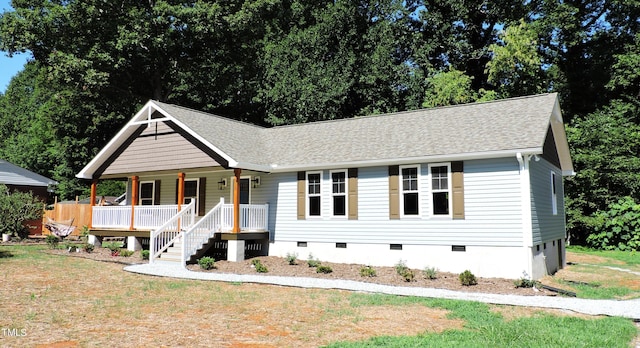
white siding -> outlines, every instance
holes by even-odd
[[[421,218],[389,220],[388,167],[358,168],[358,220],[332,219],[330,215],[330,201],[328,193],[330,189],[328,171],[323,171],[323,216],[318,219],[297,220],[296,173],[272,174],[267,176],[270,180],[263,180],[265,193],[269,186],[277,185],[277,191],[270,191],[273,196],[269,198],[273,236],[274,241],[290,241],[398,244],[435,245],[522,246],[518,168],[517,161],[513,158],[464,162],[465,220],[456,220],[429,217],[430,202],[427,163],[422,163],[419,181]]]

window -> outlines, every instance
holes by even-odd
[[[419,215],[419,204],[418,181],[418,177],[419,167],[401,167],[402,198],[401,200],[402,206],[401,213],[402,211],[403,216],[415,216]]]
[[[307,182],[308,216],[321,216],[321,172],[308,172],[307,175]]]
[[[446,216],[450,215],[450,207],[451,203],[450,196],[450,182],[449,177],[450,167],[448,163],[444,165],[430,165],[429,168],[431,187],[432,203],[432,214],[435,216]]]
[[[332,191],[332,212],[333,216],[340,217],[346,217],[347,209],[347,190],[346,171],[331,171]]]
[[[140,182],[139,199],[139,204],[142,205],[154,205],[154,197],[155,189],[153,180],[148,182]]]
[[[551,195],[552,199],[551,202],[552,208],[552,212],[553,216],[558,214],[557,205],[557,195],[556,180],[556,176],[555,172],[551,172]]]

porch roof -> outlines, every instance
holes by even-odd
[[[127,125],[77,176],[81,178],[93,178],[117,152],[118,147],[126,146],[127,139],[135,135],[137,126],[153,121],[154,109],[164,116],[154,116],[156,121],[163,120],[171,122],[218,158],[218,162],[227,168],[239,168],[270,172],[411,163],[419,161],[444,161],[514,156],[518,153],[529,154],[542,154],[547,136],[551,133],[563,173],[572,174],[573,170],[557,95],[553,93],[501,100],[354,118],[268,128],[261,127],[178,106],[150,100]]]

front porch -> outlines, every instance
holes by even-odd
[[[149,238],[150,264],[160,259],[175,261],[185,264],[208,244],[210,240],[228,240],[228,260],[235,261],[244,259],[244,240],[269,240],[268,225],[269,204],[240,204],[237,214],[234,210],[234,204],[226,204],[223,197],[220,202],[203,217],[197,217],[195,201],[185,205],[168,205],[146,206],[142,205],[122,206],[92,206],[92,225],[89,230],[90,241],[97,245],[103,237],[126,237],[129,250],[137,250],[141,248],[140,238]]]

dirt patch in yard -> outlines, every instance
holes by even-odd
[[[11,250],[0,261],[0,292],[3,296],[0,306],[0,327],[25,330],[26,336],[3,338],[0,345],[10,347],[39,346],[43,347],[166,346],[202,347],[316,347],[339,341],[359,341],[382,335],[413,335],[463,328],[462,320],[449,318],[446,310],[415,304],[389,305],[352,305],[353,292],[253,284],[185,280],[145,276],[122,271],[122,263],[143,263],[138,253],[128,258],[111,256],[106,249],[98,249],[93,253],[70,253],[65,250],[34,251],[35,255],[27,257]],[[284,259],[266,257],[258,259],[269,269],[268,275],[304,276],[351,279],[397,285],[442,287],[456,290],[522,294],[532,289],[515,289],[511,280],[479,278],[479,286],[461,287],[456,275],[440,273],[435,281],[428,280],[416,269],[416,282],[406,283],[391,268],[376,268],[377,277],[363,279],[359,272],[362,266],[322,263],[334,268],[331,274],[318,274],[303,261],[294,266],[288,265]],[[218,262],[218,271],[257,274],[249,261],[238,263]],[[542,310],[500,306],[497,310],[506,317],[511,313],[513,318]]]

